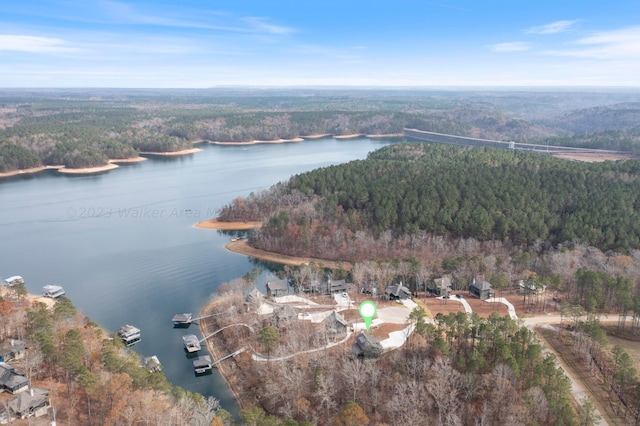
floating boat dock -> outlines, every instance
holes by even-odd
[[[127,346],[133,345],[141,340],[141,334],[140,329],[134,326],[127,324],[119,329],[118,335],[123,341]]]
[[[179,327],[189,327],[193,320],[193,314],[191,313],[181,313],[173,316],[172,320],[174,327],[178,328]]]
[[[191,335],[186,335],[182,337],[185,350],[189,353],[193,353],[199,351],[201,348],[201,343],[197,337],[196,335],[190,334]]]
[[[213,363],[211,357],[208,355],[203,355],[194,360],[193,363],[195,374],[199,375],[206,374],[211,372],[213,367],[212,365]]]
[[[56,299],[57,298],[64,296],[66,293],[63,288],[64,287],[52,285],[45,285],[43,288],[43,296]]]
[[[24,284],[24,279],[20,276],[15,275],[17,276],[12,276],[4,280],[5,285],[9,286],[13,286],[17,284]]]
[[[162,370],[162,366],[160,362],[157,357],[158,356],[152,355],[154,356],[144,358],[143,363],[146,368],[152,373],[161,371]]]

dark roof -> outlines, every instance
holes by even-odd
[[[208,355],[202,355],[204,356],[200,356],[193,361],[193,364],[194,368],[207,367],[208,367],[212,364],[212,360],[210,356]]]
[[[489,282],[481,280],[476,280],[474,279],[470,285],[470,287],[476,288],[480,291],[484,291],[491,290],[492,288],[491,284]]]
[[[409,296],[411,295],[411,291],[401,283],[400,283],[388,287],[385,291],[385,293],[396,297],[400,297],[401,293],[404,293]]]
[[[3,362],[0,362],[0,388],[8,389],[12,392],[28,385],[28,381],[23,374],[15,370],[15,368]]]
[[[287,291],[288,293],[288,286],[287,282],[283,280],[278,280],[280,281],[269,281],[266,283],[266,287],[268,291],[272,292],[281,291]]]
[[[22,392],[8,402],[8,405],[11,410],[19,416],[23,416],[26,415],[35,408],[47,406],[48,402],[49,391],[37,388],[32,388],[28,391]]]
[[[383,350],[382,346],[376,337],[370,334],[360,333],[356,338],[356,342],[352,345],[352,349],[355,355],[364,357],[369,358],[374,357],[378,357],[382,354]]]

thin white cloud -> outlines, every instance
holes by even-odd
[[[640,26],[635,26],[616,30],[596,32],[589,36],[574,41],[571,45],[579,46],[577,48],[573,48],[553,50],[543,52],[550,55],[598,59],[640,59]]]
[[[525,33],[546,35],[547,34],[555,34],[564,32],[570,29],[574,25],[580,21],[578,20],[560,20],[544,25],[539,26],[535,26],[525,30]]]
[[[526,42],[522,42],[518,41],[519,42],[508,42],[495,44],[491,46],[491,50],[495,52],[507,53],[510,52],[520,52],[530,50],[531,48],[530,44]]]
[[[0,51],[10,51],[36,53],[70,52],[78,50],[68,46],[67,46],[64,40],[57,38],[23,35],[0,34]]]
[[[284,35],[289,34],[295,32],[292,28],[271,24],[267,22],[265,18],[257,17],[248,17],[241,20],[249,24],[250,24],[251,28],[259,32],[267,32],[265,33]]]

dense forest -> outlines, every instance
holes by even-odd
[[[505,93],[381,90],[249,90],[220,90],[194,91],[115,90],[73,91],[0,91],[0,172],[46,165],[63,165],[74,168],[104,165],[110,159],[134,158],[141,152],[171,152],[190,148],[195,141],[244,142],[256,140],[274,140],[321,134],[343,135],[356,134],[401,134],[405,127],[450,134],[500,140],[583,146],[640,152],[638,120],[640,95],[634,92],[590,93],[517,92]]]
[[[320,169],[294,176],[287,184],[276,187],[268,194],[253,195],[243,202],[232,203],[221,210],[221,217],[226,220],[269,219],[255,239],[257,246],[290,254],[338,260],[368,260],[372,245],[359,242],[363,238],[380,239],[432,235],[453,239],[473,239],[482,243],[500,243],[512,248],[527,247],[535,243],[546,247],[582,243],[607,251],[626,253],[633,249],[640,249],[640,161],[590,163],[572,162],[538,154],[489,148],[473,148],[419,143],[391,145],[370,154],[367,159]],[[296,208],[276,211],[268,206],[281,205],[284,199]]]

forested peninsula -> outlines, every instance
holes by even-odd
[[[567,161],[544,155],[491,148],[475,148],[417,143],[390,145],[370,154],[367,159],[320,169],[294,176],[288,183],[274,187],[269,193],[252,195],[245,200],[237,200],[222,208],[219,220],[237,221],[266,220],[265,224],[253,239],[253,244],[261,248],[294,256],[321,257],[346,261],[399,257],[394,247],[401,248],[402,257],[412,257],[411,251],[420,249],[417,242],[439,237],[460,242],[474,240],[476,245],[503,246],[509,250],[538,246],[542,248],[581,243],[606,251],[625,253],[640,247],[640,161],[588,163]]]
[[[401,135],[405,127],[450,134],[507,141],[531,142],[640,152],[640,131],[637,125],[640,114],[640,95],[633,92],[591,93],[514,92],[509,94],[479,91],[282,89],[276,90],[245,89],[177,90],[26,90],[0,90],[0,173],[49,166],[80,168],[104,166],[111,160],[134,159],[141,153],[181,152],[192,148],[194,142],[207,141],[230,143],[291,140],[318,135]]]

